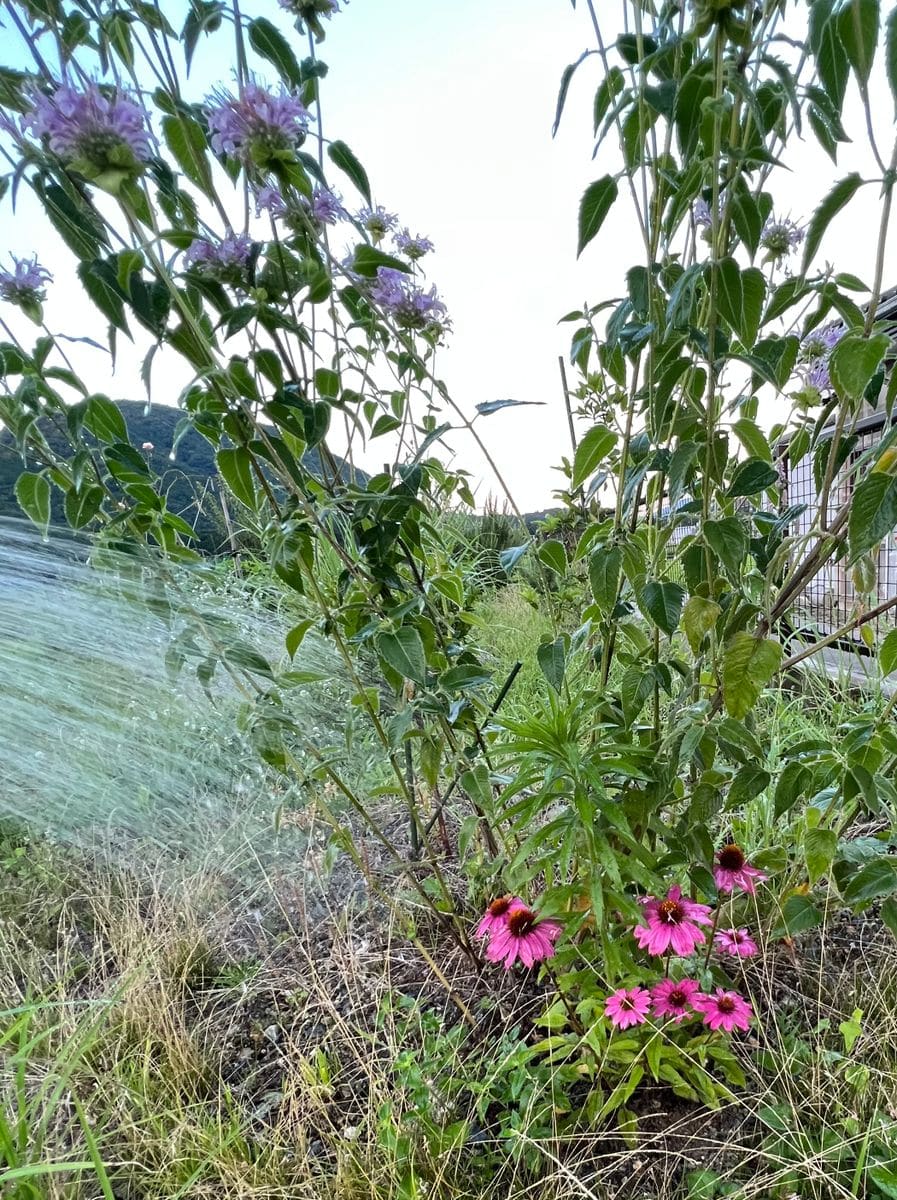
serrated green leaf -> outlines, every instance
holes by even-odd
[[[840,398],[858,400],[862,398],[868,385],[876,373],[892,342],[887,334],[882,333],[866,338],[859,334],[848,333],[838,343],[829,359],[829,369],[833,385]]]
[[[843,898],[848,905],[858,905],[880,897],[893,895],[897,890],[897,858],[883,856],[868,862],[856,872],[842,889]]]
[[[702,527],[703,536],[709,546],[732,576],[737,578],[748,551],[748,536],[742,523],[737,517],[729,517],[718,521],[705,521]]]
[[[315,623],[315,618],[306,618],[290,629],[286,635],[285,640],[285,644],[288,655],[292,658],[294,657],[305,636]]]
[[[823,915],[808,896],[800,895],[792,895],[786,902],[783,908],[780,920],[773,931],[775,937],[791,936],[807,931],[820,925],[823,919]]]
[[[578,227],[579,231],[577,257],[579,257],[585,248],[597,234],[617,197],[618,189],[616,180],[610,176],[606,176],[591,184],[586,190],[580,203]]]
[[[897,939],[897,898],[890,896],[882,904],[880,910],[881,920]]]
[[[736,468],[731,482],[727,490],[727,495],[733,498],[737,497],[754,495],[778,484],[779,480],[777,471],[770,463],[761,459],[751,458],[742,463]]]
[[[762,690],[778,669],[782,658],[782,646],[773,639],[759,639],[745,631],[736,634],[727,644],[723,658],[722,675],[723,696],[726,709],[730,716],[740,720],[752,709]]]
[[[593,595],[598,606],[605,613],[610,613],[616,603],[619,587],[622,562],[622,552],[618,546],[607,546],[596,549],[590,558],[588,572]]]
[[[773,461],[772,452],[767,438],[754,421],[747,418],[741,418],[733,423],[733,430],[748,453],[753,457],[769,463]]]
[[[185,176],[207,196],[215,195],[210,165],[207,156],[208,145],[205,133],[197,121],[183,113],[163,117],[162,122],[163,134],[169,149]]]
[[[560,576],[565,575],[567,570],[567,554],[564,544],[556,539],[549,539],[538,549],[538,557],[548,568]]]
[[[879,0],[849,0],[838,14],[837,22],[838,32],[850,63],[857,75],[864,83],[868,82],[877,47],[880,15]]]

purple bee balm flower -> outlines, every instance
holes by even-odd
[[[395,242],[397,249],[413,261],[420,259],[427,253],[434,249],[434,243],[428,238],[420,235],[413,237],[407,228],[395,235]]]
[[[374,208],[367,207],[360,210],[358,218],[364,228],[371,236],[375,243],[381,240],[396,227],[399,218],[394,214],[388,213],[381,205]]]
[[[399,326],[411,329],[430,329],[436,331],[446,325],[447,307],[438,297],[435,286],[425,291],[406,273],[395,268],[379,267],[377,273],[377,280],[370,286],[369,296],[391,315]]]
[[[339,0],[278,0],[280,7],[302,20],[312,21],[316,18],[324,17],[329,20],[334,14],[340,12]]]
[[[765,224],[761,235],[760,244],[766,250],[768,259],[780,259],[789,254],[799,246],[804,240],[806,231],[789,218],[781,220],[770,218]]]
[[[821,393],[830,393],[832,389],[831,379],[827,362],[823,359],[816,359],[809,363],[801,372],[806,387]]]
[[[90,180],[111,191],[116,191],[123,181],[141,172],[143,163],[150,157],[151,151],[143,110],[130,99],[116,93],[110,99],[92,82],[82,92],[63,84],[50,95],[39,93],[34,97],[32,111],[23,118],[22,128],[45,140],[50,150]]]
[[[45,284],[53,279],[51,273],[38,264],[36,257],[27,260],[13,257],[14,270],[0,270],[0,299],[21,306],[39,304],[45,299]]]
[[[808,360],[822,359],[827,361],[835,347],[844,335],[845,331],[844,326],[839,324],[832,324],[820,330],[813,330],[801,340],[801,356]]]
[[[310,210],[313,217],[322,224],[331,225],[347,215],[346,211],[337,195],[323,186],[317,186],[314,190],[310,206]]]
[[[709,204],[704,198],[699,198],[694,203],[692,207],[692,215],[696,225],[704,229],[708,229],[712,224],[712,216]]]
[[[270,168],[280,162],[292,160],[295,150],[304,140],[309,117],[308,111],[299,99],[286,92],[273,93],[250,81],[238,96],[220,92],[206,108],[212,147],[216,153],[226,155],[263,169]]]
[[[261,216],[262,212],[267,212],[274,219],[285,216],[288,211],[288,206],[278,188],[272,185],[267,185],[255,191],[256,217]]]
[[[184,262],[186,267],[209,279],[239,287],[246,285],[248,269],[253,250],[253,241],[246,235],[229,235],[217,243],[204,239],[198,239],[193,242],[185,254]]]

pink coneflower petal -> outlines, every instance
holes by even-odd
[[[736,1029],[747,1030],[753,1015],[751,1005],[736,993],[718,987],[712,995],[699,994],[694,996],[691,1002],[694,1008],[701,1012],[705,1024],[713,1031],[722,1029],[726,1032],[731,1032]]]
[[[765,873],[749,864],[744,853],[736,843],[729,843],[717,852],[713,874],[717,889],[721,892],[731,892],[737,888],[753,896],[756,891],[755,883],[764,881],[768,878]]]
[[[494,962],[503,961],[506,969],[510,969],[518,959],[528,968],[555,955],[554,943],[563,929],[559,922],[548,920],[539,920],[533,911],[519,901],[509,906],[503,923],[500,928],[492,930],[486,953],[487,959]]]
[[[706,943],[706,937],[699,925],[712,925],[709,907],[683,897],[680,886],[674,885],[663,900],[644,896],[639,903],[643,904],[646,925],[636,926],[633,932],[641,948],[653,955],[661,955],[670,950],[682,958],[692,954],[697,946]]]
[[[715,942],[718,950],[722,953],[734,956],[745,957],[750,957],[758,953],[758,946],[746,928],[734,929],[727,930],[719,930],[715,936]]]
[[[653,1014],[658,1017],[669,1017],[676,1024],[693,1015],[695,1011],[691,1000],[699,991],[699,984],[693,980],[687,979],[680,980],[664,979],[650,990]]]
[[[605,1000],[605,1015],[617,1029],[623,1029],[645,1022],[651,1006],[651,994],[643,988],[638,987],[629,989],[620,988]]]
[[[519,897],[507,894],[492,900],[476,929],[475,936],[483,938],[494,935],[506,927],[508,915],[514,907],[526,907]]]

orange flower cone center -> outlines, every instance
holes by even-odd
[[[678,924],[682,922],[684,918],[684,912],[681,905],[676,901],[668,899],[659,903],[658,908],[658,915],[661,921],[668,924]]]

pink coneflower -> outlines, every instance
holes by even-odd
[[[637,987],[629,989],[620,988],[605,1000],[605,1015],[617,1029],[624,1029],[645,1022],[651,1006],[651,994],[644,988]]]
[[[765,873],[749,864],[744,853],[736,843],[729,843],[717,852],[714,870],[714,879],[719,892],[732,892],[736,887],[748,894],[755,894],[755,882],[764,882],[767,878]]]
[[[650,993],[654,1016],[669,1017],[677,1024],[695,1012],[692,1002],[694,995],[699,992],[699,985],[696,981],[688,979],[679,980],[665,979],[652,987]]]
[[[532,910],[522,904],[510,907],[503,928],[493,930],[486,953],[489,960],[495,962],[503,961],[506,969],[510,969],[519,958],[523,965],[529,967],[554,955],[555,951],[553,943],[561,933],[562,927],[558,921],[540,920]]]
[[[705,943],[707,937],[698,926],[712,924],[709,907],[692,901],[682,896],[681,888],[677,884],[669,890],[666,899],[658,900],[651,896],[643,897],[640,901],[644,906],[647,925],[637,925],[633,932],[641,948],[655,955],[661,955],[671,949],[674,954],[684,957],[690,955],[698,945]]]
[[[730,1033],[735,1029],[747,1030],[753,1015],[751,1005],[736,993],[718,987],[712,995],[700,994],[693,997],[691,1002],[694,1008],[702,1014],[704,1023],[712,1030],[722,1029]]]
[[[720,930],[715,936],[716,948],[722,953],[734,956],[750,957],[758,953],[758,947],[746,928],[734,929]]]
[[[509,913],[514,907],[526,907],[523,901],[519,898],[506,893],[490,903],[475,931],[477,937],[483,938],[498,932],[506,927]]]

